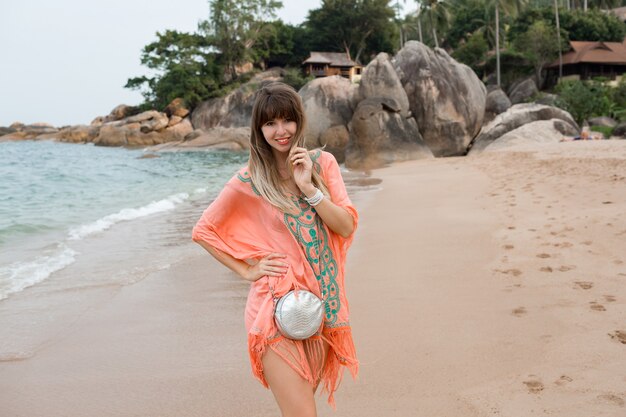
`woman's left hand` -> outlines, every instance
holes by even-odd
[[[296,184],[301,191],[305,193],[313,187],[311,179],[313,163],[307,149],[301,147],[297,147],[292,150],[290,158],[293,168],[293,176]]]

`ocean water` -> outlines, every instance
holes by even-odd
[[[84,280],[94,283],[113,279],[111,275],[140,276],[148,270],[143,267],[148,256],[163,262],[151,262],[153,268],[163,268],[174,259],[171,251],[163,252],[169,241],[184,241],[189,239],[189,226],[225,183],[247,161],[247,154],[221,151],[163,153],[157,158],[142,158],[144,151],[60,143],[48,141],[19,141],[0,143],[0,300],[38,284],[42,285],[55,274],[73,265],[78,272],[78,261],[82,259]]]

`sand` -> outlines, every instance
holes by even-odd
[[[372,189],[355,192],[354,199],[361,212],[360,227],[347,264],[347,287],[361,369],[357,382],[346,376],[337,396],[337,412],[327,407],[324,396],[318,397],[319,416],[515,416],[546,415],[575,417],[626,416],[626,141],[592,141],[542,145],[537,152],[517,151],[488,152],[476,157],[407,162],[371,172]],[[279,416],[271,394],[252,379],[247,358],[242,314],[248,286],[189,242],[178,248],[187,254],[170,268],[153,272],[140,281],[86,297],[62,295],[83,306],[74,316],[46,327],[47,338],[27,355],[3,355],[0,362],[0,415],[32,417],[75,416]],[[36,308],[40,300],[25,293],[0,302],[0,324],[19,321],[20,311]],[[17,327],[42,329],[46,324],[23,322]],[[5,328],[2,337],[12,337]]]

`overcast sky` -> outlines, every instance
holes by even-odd
[[[128,78],[146,74],[146,69],[140,65],[140,55],[142,47],[156,39],[155,32],[170,29],[187,32],[196,31],[198,21],[208,17],[208,0],[111,0],[94,2],[87,0],[2,0],[0,7],[0,126],[7,126],[16,121],[24,123],[47,122],[57,126],[72,124],[89,124],[96,116],[108,114],[117,104],[139,104],[142,100],[140,93],[123,88]],[[320,6],[322,0],[283,0],[284,8],[277,13],[286,22],[295,24],[303,22],[309,10]]]

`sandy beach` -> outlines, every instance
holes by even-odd
[[[347,374],[336,396],[337,412],[326,405],[324,394],[318,396],[319,416],[424,416],[457,417],[488,416],[524,417],[535,415],[579,417],[626,416],[626,189],[626,141],[612,140],[535,145],[535,151],[522,149],[487,152],[477,156],[407,162],[370,172],[375,186],[354,191],[353,197],[362,217],[346,268],[347,289],[361,372],[356,382]],[[243,314],[248,285],[218,264],[193,243],[177,237],[175,250],[185,254],[166,268],[151,269],[139,280],[98,288],[46,293],[33,287],[0,302],[0,415],[8,417],[193,416],[279,416],[272,395],[252,378],[247,356]],[[175,225],[182,235],[191,231],[193,215],[187,224]]]

